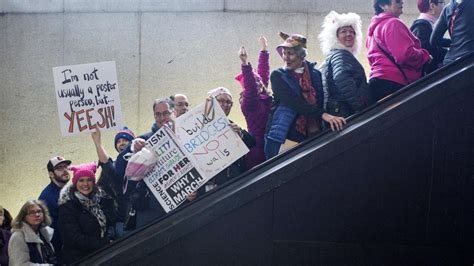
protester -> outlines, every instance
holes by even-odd
[[[21,208],[18,214],[14,219],[12,233],[8,247],[9,265],[13,266],[20,265],[52,265],[58,263],[54,248],[51,242],[54,229],[48,226],[51,224],[51,220],[48,209],[42,201],[38,200],[28,200]]]
[[[127,127],[125,126],[123,129],[117,132],[114,138],[114,146],[118,153],[122,152],[135,138],[135,134]]]
[[[428,51],[422,48],[420,42],[411,32],[399,18],[403,11],[403,0],[374,0],[375,15],[372,19],[368,31],[368,35],[366,41],[366,46],[368,50],[368,60],[371,68],[369,84],[372,100],[377,101],[394,92],[406,85],[420,78],[424,64],[431,61],[431,57]]]
[[[363,66],[358,61],[355,56],[359,53],[362,43],[361,19],[359,15],[352,13],[339,14],[333,10],[325,17],[322,28],[323,29],[319,36],[321,49],[326,58],[321,69],[324,87],[328,94],[328,98],[325,109],[329,114],[343,117],[347,117],[367,107],[369,100],[369,90]]]
[[[9,264],[8,253],[8,245],[11,235],[10,229],[8,229],[4,227],[5,219],[5,211],[1,205],[0,206],[0,265],[5,265],[5,266]]]
[[[244,172],[248,169],[245,160],[243,156],[236,161],[228,167],[224,169],[212,178],[202,187],[195,193],[192,195],[201,195],[212,190],[233,178]],[[226,116],[229,115],[233,105],[233,101],[232,96],[230,92],[227,88],[222,87],[218,87],[208,92],[208,98],[215,98],[218,103],[223,110]],[[230,125],[233,131],[238,134],[247,147],[250,149],[255,146],[256,142],[254,137],[245,130],[230,120]],[[188,200],[190,199],[188,196]]]
[[[90,163],[69,167],[73,172],[72,184],[65,186],[61,191],[59,202],[59,227],[63,241],[63,251],[62,256],[64,263],[70,264],[98,249],[113,241],[115,237],[115,212],[112,199],[99,187],[95,183],[96,163]]]
[[[259,55],[257,71],[254,71],[251,64],[247,60],[247,51],[243,45],[239,51],[239,55],[241,62],[241,72],[235,78],[240,84],[243,90],[240,99],[241,110],[246,120],[249,133],[256,139],[256,145],[250,149],[249,153],[245,155],[246,164],[249,169],[265,161],[264,148],[264,138],[266,122],[267,122],[272,102],[272,98],[267,88],[269,80],[269,54],[267,50],[268,45],[267,40],[264,36],[260,36],[259,41],[261,48]]]
[[[0,223],[0,229],[10,231],[12,227],[12,221],[13,219],[10,213],[7,209],[3,208],[2,207],[3,217],[3,221],[4,222]]]
[[[129,183],[126,189],[127,196],[129,199],[133,209],[129,214],[134,216],[136,227],[141,227],[155,219],[157,219],[167,214],[147,187],[143,180],[137,182]],[[131,145],[122,152],[116,162],[116,170],[118,175],[125,176],[125,170],[127,165],[126,161],[122,159],[125,154],[139,152],[145,145],[145,141],[158,131],[158,130],[164,126],[169,126],[173,127],[174,119],[173,110],[170,105],[171,100],[168,97],[154,100],[153,108],[155,123],[153,124],[150,132],[141,135],[136,138]]]
[[[310,63],[305,60],[307,54],[306,43],[306,37],[296,34],[289,35],[280,31],[280,37],[285,41],[277,47],[277,51],[282,56],[285,66],[273,71],[270,76],[271,83],[274,97],[274,102],[268,122],[267,131],[265,141],[265,155],[267,159],[271,158],[278,154],[281,145],[287,138],[299,142],[316,135],[321,132],[322,126],[321,119],[329,123],[332,130],[341,130],[346,123],[344,118],[331,115],[325,112],[323,108],[323,88],[321,78],[321,73],[315,69],[315,63]]]
[[[44,188],[39,197],[39,199],[46,203],[49,212],[51,216],[52,221],[51,226],[54,230],[52,241],[51,241],[56,251],[59,262],[61,262],[61,253],[62,241],[60,233],[58,229],[58,201],[61,189],[69,182],[70,176],[68,171],[68,167],[71,163],[71,161],[67,160],[60,156],[57,156],[50,159],[47,164],[47,168],[49,177],[51,182]]]
[[[91,135],[95,146],[99,161],[98,166],[102,168],[101,174],[97,184],[100,187],[110,196],[113,198],[117,206],[116,229],[116,237],[119,238],[123,236],[124,232],[124,224],[127,214],[129,206],[128,205],[128,200],[126,196],[123,192],[124,183],[128,181],[122,176],[118,176],[115,170],[115,163],[105,150],[101,143],[101,135],[99,130],[97,128],[96,132],[92,132]],[[131,142],[135,137],[134,133],[125,127],[115,135],[114,141],[116,149],[120,154]]]
[[[451,44],[443,62],[444,65],[448,64],[461,57],[474,52],[474,0],[452,0],[443,10],[430,38],[430,44],[434,46],[442,46],[444,42],[444,35],[448,30],[451,40]]]
[[[432,72],[441,66],[445,55],[446,55],[447,49],[442,47],[449,47],[450,43],[451,43],[449,39],[443,39],[442,46],[434,45],[430,45],[430,37],[433,31],[433,27],[438,19],[443,9],[444,5],[444,0],[417,0],[417,6],[420,13],[419,17],[414,21],[410,29],[415,36],[420,40],[422,48],[428,50],[433,59],[429,64],[425,65],[424,74],[428,74]]]
[[[183,94],[176,94],[173,96],[174,110],[176,118],[182,115],[188,111],[189,109],[189,102],[187,96]]]

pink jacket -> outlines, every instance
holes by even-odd
[[[421,47],[420,41],[414,36],[406,25],[398,18],[389,13],[384,12],[373,17],[368,30],[368,34],[366,42],[366,46],[368,50],[368,59],[371,69],[370,78],[378,78],[395,82],[404,85],[408,84],[400,71],[385,55],[378,47],[374,39],[376,39],[379,43],[395,60],[403,69],[410,83],[420,78],[422,74],[422,69],[424,64],[430,60],[429,52]]]

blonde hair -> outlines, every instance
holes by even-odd
[[[28,211],[31,206],[35,206],[36,205],[40,207],[42,209],[43,213],[43,221],[41,227],[47,226],[51,225],[51,219],[48,208],[47,207],[43,201],[39,200],[28,200],[21,208],[18,214],[14,219],[12,223],[12,228],[17,229],[18,229],[22,228],[23,224],[21,223],[25,222],[25,218],[28,214]]]

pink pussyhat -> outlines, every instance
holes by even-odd
[[[243,73],[241,72],[235,76],[235,80],[237,80],[240,84],[243,90],[244,88],[244,82]],[[252,70],[254,77],[256,81],[260,81],[261,79],[260,75],[254,70]]]
[[[74,174],[72,180],[73,185],[77,185],[76,184],[81,177],[87,177],[95,182],[96,178],[95,175],[97,168],[96,164],[97,163],[94,162],[85,164],[77,165],[73,165],[68,168],[73,171]]]

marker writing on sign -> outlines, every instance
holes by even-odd
[[[108,128],[113,127],[116,125],[114,121],[115,117],[114,106],[107,106],[109,107],[100,108],[96,110],[92,108],[84,110],[84,109],[77,112],[74,111],[70,113],[64,113],[64,117],[69,121],[69,127],[68,132],[73,134],[74,130],[74,125],[77,124],[80,133],[81,132],[87,129],[93,130],[97,128]],[[91,113],[95,111],[99,114],[97,122],[93,123],[91,118],[92,118]]]

